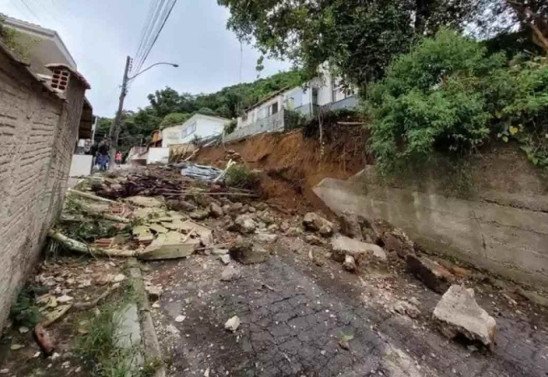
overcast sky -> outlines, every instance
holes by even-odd
[[[57,30],[77,63],[79,71],[85,75],[93,88],[87,93],[97,115],[112,117],[116,109],[126,55],[135,54],[143,25],[148,12],[150,0],[0,0],[0,13]],[[201,93],[214,92],[226,86],[238,83],[240,78],[240,62],[242,62],[242,81],[253,81],[258,76],[255,67],[259,53],[250,46],[244,45],[242,55],[240,51],[240,44],[234,34],[226,29],[226,21],[229,15],[226,9],[217,5],[216,0],[178,0],[169,20],[144,66],[160,61],[179,63],[179,68],[164,66],[155,67],[135,80],[126,99],[126,109],[135,110],[148,104],[147,94],[168,86],[180,92]],[[266,61],[261,78],[290,68],[290,63],[277,61]]]

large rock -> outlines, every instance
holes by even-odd
[[[213,217],[218,218],[224,216],[224,212],[221,206],[216,203],[211,203],[210,206],[210,213]]]
[[[250,215],[239,215],[234,221],[234,225],[233,229],[234,229],[243,234],[250,234],[254,232],[257,227],[256,223]]]
[[[262,263],[266,261],[270,256],[269,252],[260,246],[254,244],[249,241],[239,241],[232,246],[229,250],[230,256],[234,259],[243,264],[253,264]]]
[[[338,235],[331,240],[332,256],[335,261],[344,262],[346,256],[349,255],[353,257],[359,263],[372,256],[374,258],[381,261],[386,261],[387,257],[385,251],[378,245],[367,243],[344,236]]]
[[[471,340],[475,340],[479,341],[493,349],[494,345],[496,329],[496,321],[482,308],[477,303],[474,296],[474,290],[460,285],[452,285],[443,296],[434,309],[433,316],[438,322],[441,330],[444,335],[451,339],[461,334]]]
[[[409,254],[406,259],[407,269],[427,286],[427,287],[436,292],[442,294],[449,288],[450,284],[454,281],[454,277],[448,270],[438,263],[427,258]]]
[[[319,232],[323,236],[328,237],[332,235],[334,231],[334,225],[329,221],[315,213],[309,212],[304,216],[303,221],[303,225],[307,231]]]

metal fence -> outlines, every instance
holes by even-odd
[[[240,139],[249,136],[261,133],[268,132],[279,132],[284,131],[285,127],[285,114],[286,112],[283,108],[282,110],[266,118],[261,119],[246,127],[238,128],[231,133],[224,136],[224,141],[231,141]]]
[[[250,125],[240,128],[235,129],[232,133],[223,136],[223,140],[225,142],[238,140],[253,135],[268,132],[282,132],[292,128],[290,112],[282,108],[279,112],[263,119],[258,120]],[[321,107],[322,110],[329,110],[350,109],[358,107],[358,99],[356,96],[352,96],[345,99]],[[306,118],[310,118],[314,116],[319,107],[310,104],[296,108],[291,112],[297,113]]]

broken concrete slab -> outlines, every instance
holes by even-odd
[[[159,208],[163,206],[164,202],[158,198],[142,196],[132,196],[134,197],[129,197],[124,200],[127,201],[127,202],[136,206],[142,207],[153,208]]]
[[[229,250],[230,256],[234,259],[243,264],[253,264],[262,263],[266,261],[270,257],[270,253],[259,245],[254,244],[249,241],[239,241],[234,244]]]
[[[407,270],[410,272],[420,280],[429,288],[435,292],[442,294],[446,291],[454,280],[454,276],[445,268],[438,263],[425,257],[419,257],[410,253],[406,258]]]
[[[188,237],[176,232],[169,232],[165,234],[159,234],[157,238],[141,253],[138,256],[139,259],[146,260],[153,260],[174,259],[187,257],[193,254],[200,242],[200,239],[185,239]]]
[[[185,220],[181,225],[180,230],[187,234],[191,234],[193,233],[199,237],[201,244],[205,247],[212,245],[214,241],[213,234],[212,230],[206,227],[196,223],[190,220]]]
[[[496,320],[491,316],[482,308],[477,303],[474,296],[474,290],[471,288],[467,289],[461,285],[452,285],[442,297],[434,309],[433,316],[439,323],[441,332],[450,339],[455,338],[459,333],[471,340],[476,340],[493,349],[495,340],[496,326]]]
[[[150,232],[150,228],[146,226],[142,225],[139,225],[132,228],[132,235],[140,242],[149,242],[153,241],[154,237],[152,233]]]
[[[346,255],[352,255],[356,260],[360,261],[371,256],[380,261],[386,261],[387,257],[385,251],[379,245],[367,243],[341,235],[338,235],[331,240],[332,255],[333,259],[343,263]]]
[[[230,255],[226,254],[219,256],[220,261],[225,265],[226,265],[230,264],[231,260]]]
[[[149,229],[158,234],[163,234],[168,233],[168,229],[159,224],[151,224],[147,226]]]

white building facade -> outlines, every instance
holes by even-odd
[[[229,119],[206,115],[200,114],[196,114],[182,124],[166,128],[162,132],[162,147],[167,148],[171,146],[191,143],[194,139],[205,139],[223,134],[224,128],[230,121]]]

